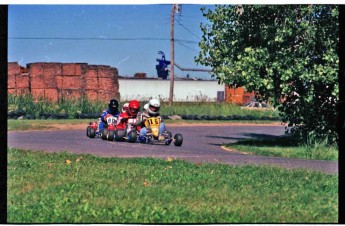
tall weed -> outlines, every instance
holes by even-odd
[[[8,94],[8,111],[24,110],[26,114],[34,115],[37,117],[44,113],[61,114],[68,114],[72,118],[78,113],[100,113],[107,107],[107,103],[99,101],[91,101],[84,97],[80,98],[70,99],[60,98],[57,102],[53,102],[42,98],[35,99],[31,94],[20,95],[16,95]]]
[[[78,113],[84,113],[88,114],[101,113],[107,106],[107,101],[91,101],[84,97],[72,99],[70,98],[66,99],[62,98],[55,102],[48,101],[42,98],[35,100],[30,94],[24,95],[16,95],[8,94],[8,111],[23,110],[28,114],[38,116],[43,113],[61,114],[65,113],[72,117]],[[163,115],[194,115],[223,116],[229,116],[233,115],[246,116],[250,115],[256,117],[260,117],[264,116],[271,117],[279,117],[279,112],[271,110],[261,111],[242,109],[241,107],[234,104],[199,101],[200,102],[175,102],[170,105],[166,102],[161,102],[161,108],[160,113]],[[120,105],[119,110],[121,110],[122,105],[126,102],[122,102]],[[148,102],[141,102],[142,107]]]
[[[325,159],[327,160],[326,156],[331,156],[338,155],[338,151],[336,146],[333,142],[331,145],[328,139],[328,136],[323,137],[325,138],[320,138],[316,136],[314,132],[312,132],[307,135],[306,140],[307,141],[303,142],[302,147],[304,148],[307,159]]]

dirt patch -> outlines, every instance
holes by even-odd
[[[227,148],[229,147],[221,146],[222,149],[229,152],[241,153],[242,154],[249,155],[250,153],[240,151],[233,149]]]

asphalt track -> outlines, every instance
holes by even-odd
[[[86,130],[78,130],[30,131],[8,132],[8,147],[13,147],[28,150],[39,150],[51,152],[67,151],[74,153],[92,154],[107,157],[123,157],[127,158],[136,157],[172,158],[185,160],[197,163],[207,162],[212,163],[221,163],[233,165],[241,165],[245,164],[256,165],[272,165],[292,169],[301,168],[323,172],[329,174],[338,174],[338,161],[307,160],[271,157],[261,156],[257,156],[226,150],[221,147],[223,143],[229,143],[237,141],[244,138],[255,138],[275,136],[284,136],[284,127],[275,125],[270,126],[244,125],[232,125],[218,126],[172,126],[168,127],[172,134],[179,133],[183,134],[184,141],[182,147],[177,147],[172,144],[168,146],[164,145],[154,145],[148,144],[104,141],[99,138],[95,138],[91,139],[86,136]]]

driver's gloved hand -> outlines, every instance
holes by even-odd
[[[123,118],[120,120],[122,124],[123,123],[124,123],[128,121],[128,118]]]

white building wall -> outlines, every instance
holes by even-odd
[[[121,97],[121,101],[133,99],[136,99],[140,101],[145,101],[151,98],[157,98],[168,102],[169,97],[170,87],[170,80],[146,79],[119,79],[119,90]],[[219,85],[217,81],[202,81],[204,80],[196,81],[176,80],[174,83],[174,101],[179,101],[183,102],[190,101],[200,101],[200,100],[213,102],[217,100],[217,92],[220,91],[225,92],[225,85]]]

